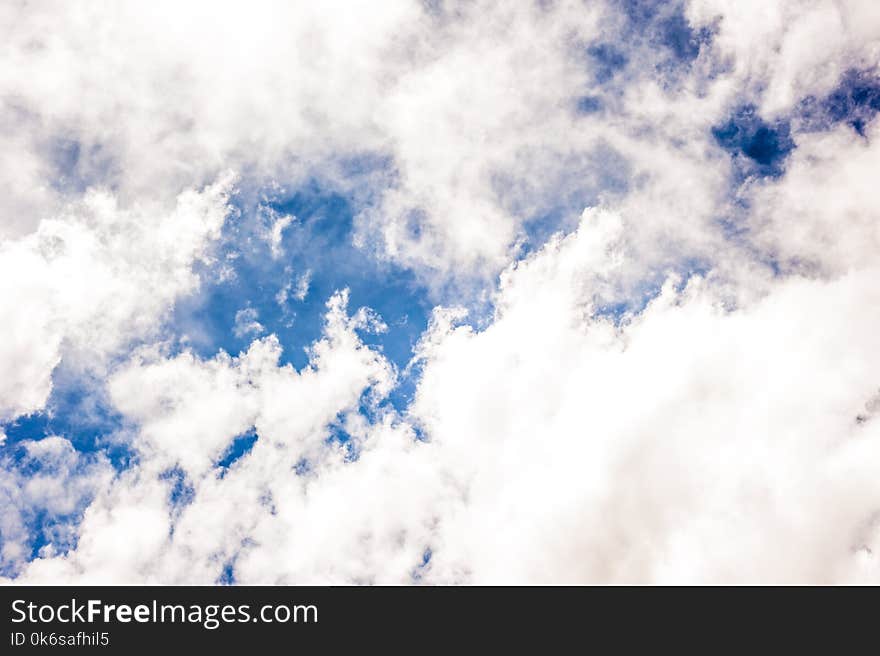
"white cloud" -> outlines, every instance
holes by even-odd
[[[772,115],[785,111],[807,96],[821,97],[830,91],[849,68],[862,69],[875,67],[880,48],[880,11],[875,3],[868,0],[850,0],[843,2],[828,0],[807,1],[791,0],[771,3],[749,0],[732,4],[717,0],[689,0],[688,17],[697,24],[717,24],[718,30],[713,45],[733,69],[723,82],[733,90],[741,83],[754,93],[762,93],[759,104],[763,112]]]
[[[114,404],[141,427],[135,442],[141,464],[123,475],[88,508],[80,528],[79,546],[71,555],[34,561],[24,578],[70,580],[80,576],[93,581],[213,581],[246,540],[265,544],[274,560],[263,562],[259,549],[241,553],[242,577],[264,578],[272,569],[277,579],[329,576],[338,579],[379,576],[374,567],[399,577],[401,563],[420,559],[425,540],[403,535],[420,509],[416,498],[406,499],[406,490],[431,480],[427,461],[411,461],[404,455],[417,449],[407,428],[382,421],[372,426],[357,418],[357,405],[388,394],[394,375],[385,359],[361,343],[355,332],[372,321],[364,312],[346,313],[347,294],[342,292],[329,299],[324,338],[312,345],[310,365],[299,372],[277,363],[281,350],[274,336],[255,341],[247,352],[235,359],[223,354],[205,362],[188,353],[170,359],[145,349],[109,381]],[[253,425],[259,437],[252,451],[221,476],[214,464],[236,436]],[[175,517],[169,506],[170,483],[161,473],[179,467],[195,490],[194,502]],[[361,460],[348,463],[344,447],[327,441],[327,426],[341,415],[353,447],[362,450]],[[307,529],[311,545],[286,563],[278,560],[292,539],[305,548],[305,543],[294,536]],[[393,454],[410,472],[401,472],[373,452]],[[305,459],[310,463],[308,475],[296,477],[295,466]],[[123,531],[128,537],[125,546],[109,538]],[[399,513],[381,503],[381,497],[400,506]],[[370,556],[357,553],[361,543],[374,552]],[[387,549],[400,552],[386,563]],[[380,542],[371,548],[371,534]]]
[[[155,332],[163,315],[178,296],[195,290],[199,280],[191,269],[194,262],[209,256],[208,245],[218,236],[228,210],[227,201],[232,179],[227,177],[199,192],[191,190],[180,195],[173,211],[160,215],[150,206],[120,207],[116,198],[105,192],[93,191],[55,217],[43,220],[32,235],[0,243],[0,312],[3,318],[4,339],[0,341],[0,367],[5,372],[0,382],[0,417],[7,418],[41,409],[51,389],[51,373],[64,354],[99,370],[104,358],[134,339],[147,337]]]
[[[291,298],[301,302],[305,300],[308,295],[312,276],[312,271],[308,269],[295,278],[290,279],[278,292],[275,297],[276,304],[285,312],[287,309],[287,303]],[[289,269],[284,272],[289,274]]]
[[[265,238],[269,241],[271,256],[276,259],[280,258],[284,253],[282,242],[283,238],[283,231],[296,219],[291,215],[280,215],[270,208],[268,214],[271,220],[271,224]]]
[[[312,275],[312,271],[308,270],[297,278],[295,289],[293,291],[293,297],[301,302],[305,300],[308,293]]]
[[[873,2],[718,3],[713,0],[692,0],[685,7],[693,26],[712,28],[715,34],[691,64],[666,77],[662,46],[622,30],[621,8],[614,3],[446,3],[434,13],[417,1],[313,6],[255,2],[245,10],[234,3],[212,3],[212,21],[204,21],[202,8],[167,2],[152,3],[149,13],[136,1],[47,8],[13,4],[2,9],[8,63],[0,77],[0,94],[11,101],[0,119],[21,128],[11,145],[21,165],[0,166],[0,174],[14,192],[4,202],[10,216],[16,208],[31,208],[28,217],[2,226],[12,235],[27,230],[29,219],[50,213],[71,192],[53,189],[46,179],[70,174],[53,159],[51,144],[62,138],[76,145],[74,171],[81,185],[112,184],[124,198],[154,197],[168,204],[181,189],[200,186],[228,167],[245,171],[256,180],[292,188],[317,176],[344,189],[356,184],[340,163],[367,152],[387,155],[394,173],[375,201],[358,208],[358,242],[418,270],[437,291],[451,278],[492,277],[505,267],[527,224],[567,196],[581,204],[561,210],[572,224],[585,204],[619,201],[646,268],[668,259],[714,255],[723,242],[716,219],[725,209],[726,159],[716,150],[708,127],[722,120],[736,102],[756,102],[769,116],[791,110],[803,97],[827,93],[846,69],[871,67],[877,58],[880,20]],[[588,43],[618,43],[629,64],[608,90],[594,81],[599,64],[585,54]],[[266,234],[276,258],[281,256],[281,236],[289,218],[279,215]],[[584,117],[574,111],[578,97],[594,94],[607,109]],[[623,164],[608,165],[614,151]]]
[[[78,145],[77,170],[84,168],[83,185],[96,178],[119,189],[126,198],[147,195],[168,201],[183,188],[200,185],[228,167],[248,172],[258,180],[282,179],[289,188],[318,175],[344,188],[353,184],[339,169],[339,161],[368,152],[389,156],[393,182],[357,215],[359,242],[420,271],[437,287],[450,277],[493,276],[504,267],[527,222],[565,196],[615,195],[608,181],[608,144],[663,178],[655,188],[650,175],[636,171],[651,197],[695,206],[693,231],[700,231],[707,200],[689,201],[702,186],[681,184],[679,173],[702,170],[694,158],[707,144],[706,126],[734,90],[726,79],[711,83],[699,66],[678,98],[652,77],[656,47],[634,44],[631,89],[621,100],[608,93],[609,112],[586,117],[573,112],[578,96],[602,92],[592,81],[595,66],[585,54],[587,43],[620,38],[609,7],[572,2],[545,4],[451,3],[435,16],[419,2],[345,3],[344,8],[257,2],[244,11],[233,3],[212,3],[212,21],[202,21],[202,9],[154,2],[149,13],[132,1],[78,7],[60,6],[49,11],[14,4],[4,8],[9,63],[0,79],[0,91],[33,120],[17,149],[35,161],[32,190],[56,168],[42,146],[61,135]],[[663,130],[654,130],[652,149],[665,153],[662,168],[643,151],[647,114],[664,116]],[[58,193],[50,190],[48,200],[14,198],[7,202],[51,207]],[[267,235],[278,257],[284,216]],[[519,187],[529,188],[517,203],[509,201]],[[582,205],[564,210],[575,222]],[[685,139],[698,145],[681,150]]]
[[[852,269],[870,266],[875,262],[880,245],[880,206],[875,200],[877,191],[874,173],[880,165],[880,122],[875,120],[866,126],[864,138],[845,125],[828,132],[802,135],[798,137],[797,148],[792,154],[785,177],[777,181],[767,181],[752,188],[750,199],[755,208],[752,218],[756,240],[763,251],[774,255],[784,267],[813,273],[840,274]]]
[[[495,321],[481,333],[455,323],[456,312],[440,312],[419,350],[425,369],[411,413],[430,439],[419,443],[406,423],[388,413],[371,422],[352,412],[365,389],[382,396],[390,387],[389,370],[382,357],[360,344],[340,295],[330,301],[326,338],[313,348],[313,365],[299,373],[277,365],[278,347],[272,338],[255,342],[246,355],[203,362],[185,354],[171,360],[135,360],[113,381],[113,397],[123,412],[139,421],[143,463],[89,509],[81,528],[80,547],[69,557],[34,561],[24,580],[81,576],[93,581],[213,581],[230,562],[240,582],[408,582],[427,548],[433,556],[420,576],[430,582],[645,582],[862,581],[875,579],[877,480],[877,424],[866,412],[876,398],[880,350],[874,327],[880,318],[875,266],[826,280],[780,279],[756,301],[725,310],[722,285],[695,277],[679,292],[672,279],[644,311],[619,325],[596,313],[596,293],[620,266],[620,216],[589,210],[578,231],[508,270],[502,279]],[[234,435],[253,423],[259,436],[253,450],[221,476],[211,465]],[[194,486],[194,501],[176,516],[167,505],[168,484],[157,473],[177,463]],[[341,420],[358,457],[326,439],[326,425]],[[137,536],[130,549],[107,554],[110,537],[123,530]]]
[[[256,309],[252,308],[245,308],[236,312],[233,327],[233,334],[237,337],[242,338],[251,335],[258,335],[266,331],[263,326],[258,320],[258,313]]]

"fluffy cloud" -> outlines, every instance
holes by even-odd
[[[15,147],[24,165],[0,169],[13,193],[6,201],[8,210],[29,206],[28,217],[51,214],[58,203],[94,184],[113,184],[124,198],[156,197],[168,202],[185,187],[200,186],[228,167],[289,186],[318,175],[337,187],[351,187],[346,165],[365,153],[382,155],[393,170],[374,203],[359,209],[359,240],[369,248],[423,272],[437,286],[449,277],[492,276],[502,269],[531,222],[556,213],[572,224],[586,204],[617,195],[636,180],[641,208],[652,207],[656,220],[634,222],[645,227],[645,244],[671,229],[666,207],[687,207],[691,217],[689,241],[706,241],[722,166],[706,166],[710,124],[736,94],[764,82],[751,67],[734,78],[713,75],[729,55],[724,22],[718,48],[699,45],[682,73],[670,80],[674,53],[651,26],[632,25],[615,3],[442,3],[434,8],[415,2],[357,3],[334,9],[262,1],[243,10],[234,3],[190,4],[156,3],[145,13],[139,3],[115,2],[84,7],[8,5],[3,10],[9,64],[0,79],[6,122],[18,127]],[[624,66],[607,81],[609,63],[595,52],[615,52]],[[695,25],[714,24],[715,15],[707,8],[694,13]],[[601,110],[587,114],[577,109],[582,98],[592,98]],[[9,235],[28,230],[27,218],[3,226]]]
[[[719,52],[733,69],[723,83],[728,86],[733,81],[747,83],[753,92],[762,92],[761,108],[770,115],[786,110],[808,95],[820,96],[830,91],[848,68],[862,69],[875,67],[880,49],[880,20],[876,5],[868,0],[849,0],[845,2],[788,0],[772,3],[749,0],[732,5],[718,0],[692,0],[686,4],[688,16],[695,24],[717,23],[718,28],[714,43]]]
[[[864,137],[846,126],[841,126],[833,131],[802,135],[791,158],[786,176],[778,181],[767,181],[750,190],[749,197],[755,208],[752,218],[756,240],[765,252],[773,254],[786,268],[824,274],[841,274],[851,269],[867,267],[876,261],[880,240],[880,208],[874,199],[876,192],[873,173],[880,164],[880,123],[874,121],[868,125]]]
[[[360,344],[339,297],[331,303],[326,339],[315,346],[313,365],[299,373],[278,365],[278,345],[270,338],[255,342],[246,355],[201,362],[188,355],[154,361],[137,358],[110,386],[119,408],[142,424],[139,442],[144,461],[90,507],[81,526],[80,545],[71,556],[33,561],[25,580],[78,575],[84,580],[213,581],[230,565],[239,582],[352,582],[425,580],[434,582],[715,581],[860,581],[876,577],[877,440],[878,428],[870,409],[877,393],[878,341],[874,327],[879,319],[875,266],[823,281],[791,277],[749,305],[730,309],[711,278],[668,282],[643,312],[616,321],[598,311],[593,291],[621,265],[618,247],[622,221],[612,213],[590,211],[575,234],[557,240],[504,274],[494,322],[481,332],[456,324],[456,312],[440,312],[420,348],[424,371],[408,422],[389,413],[368,417],[353,411],[366,391],[379,399],[388,390],[389,371],[381,356]],[[235,435],[252,424],[259,436],[251,451],[223,470],[215,464]],[[181,467],[192,495],[180,509],[170,496],[169,467]],[[349,446],[329,439],[327,425],[343,427]],[[108,546],[121,530],[131,537],[131,549]],[[417,422],[430,441],[418,441],[409,422]]]
[[[558,214],[572,226],[583,207],[604,198],[622,201],[645,268],[676,258],[714,256],[719,246],[716,217],[724,211],[725,161],[714,149],[709,128],[738,103],[755,103],[768,117],[792,110],[804,97],[827,94],[846,69],[871,67],[876,60],[880,23],[871,2],[720,3],[695,0],[682,4],[444,2],[436,5],[413,2],[348,3],[338,8],[258,2],[244,10],[234,3],[154,3],[148,13],[136,2],[5,6],[0,21],[6,28],[7,62],[0,80],[4,123],[17,127],[10,148],[19,154],[15,165],[0,167],[7,188],[5,234],[27,231],[29,218],[52,213],[59,202],[93,184],[113,184],[125,198],[158,197],[168,202],[185,187],[204,185],[225,168],[251,171],[254,177],[292,185],[317,175],[342,188],[351,187],[348,163],[369,152],[386,157],[394,174],[383,178],[377,202],[359,209],[359,243],[422,272],[439,289],[449,277],[495,276],[506,264],[531,223]],[[275,223],[267,238],[276,240],[285,226]],[[584,97],[596,111],[577,110]]]
[[[195,261],[207,257],[210,241],[217,238],[228,211],[227,201],[232,179],[228,177],[200,192],[191,190],[180,195],[172,212],[156,215],[151,207],[120,208],[117,199],[107,192],[93,191],[58,216],[43,220],[31,235],[0,243],[0,312],[3,316],[4,339],[0,341],[0,367],[5,372],[0,384],[0,418],[9,418],[41,409],[51,389],[51,373],[65,351],[69,358],[100,368],[103,359],[135,338],[149,336],[177,296],[195,289],[199,281],[191,269]]]
[[[357,412],[360,405],[375,405],[389,390],[394,374],[383,357],[363,345],[355,331],[376,328],[368,313],[347,314],[344,292],[329,300],[324,338],[312,346],[310,365],[300,371],[277,363],[282,352],[274,336],[256,341],[236,359],[222,354],[207,362],[185,353],[171,359],[145,350],[110,380],[110,392],[117,407],[141,426],[135,442],[140,464],[120,477],[86,510],[76,551],[69,555],[33,561],[26,575],[28,579],[134,581],[215,581],[230,561],[242,580],[341,580],[400,578],[423,556],[425,525],[415,536],[406,536],[421,509],[418,496],[407,499],[407,491],[420,484],[435,488],[427,461],[406,457],[418,449],[411,431],[384,418],[372,424]],[[253,426],[258,437],[252,449],[227,467],[217,464],[236,436]],[[338,424],[348,437],[344,443],[330,438],[329,424]],[[125,549],[110,537],[122,532],[128,536]]]
[[[427,361],[414,410],[454,471],[461,491],[460,508],[444,522],[432,561],[432,578],[488,582],[585,581],[725,582],[862,580],[876,576],[874,519],[879,493],[875,479],[877,424],[857,419],[876,392],[878,360],[876,266],[826,281],[795,278],[779,283],[766,296],[747,306],[727,310],[710,280],[694,278],[681,291],[671,281],[641,314],[617,323],[592,313],[591,277],[613,265],[615,250],[602,236],[614,219],[588,213],[579,231],[511,271],[502,284],[499,313],[491,326],[478,334],[466,327],[438,329],[424,345]]]

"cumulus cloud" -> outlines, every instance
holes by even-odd
[[[440,312],[418,350],[425,369],[408,419],[385,413],[371,418],[355,411],[363,394],[380,399],[390,387],[390,370],[380,355],[362,345],[354,332],[359,320],[344,313],[344,295],[330,300],[326,338],[314,346],[312,365],[300,372],[278,364],[279,346],[272,338],[256,341],[245,355],[202,362],[186,354],[172,359],[140,355],[110,383],[118,408],[142,424],[137,443],[144,460],[87,510],[76,553],[33,561],[25,579],[215,581],[229,564],[240,582],[365,582],[423,580],[435,582],[750,581],[855,581],[875,578],[877,425],[865,412],[877,394],[876,267],[826,281],[792,277],[749,305],[730,310],[710,277],[669,281],[643,312],[618,320],[598,312],[593,285],[621,265],[616,245],[623,222],[612,213],[587,211],[578,230],[505,272],[494,322],[481,333],[461,324],[462,313]],[[235,436],[251,425],[258,435],[253,449],[222,470],[216,464]],[[179,466],[193,496],[177,512],[164,471]],[[111,537],[125,530],[132,548],[106,553]],[[345,432],[346,441],[333,440],[331,427]],[[416,440],[415,425],[430,439]]]
[[[880,163],[880,123],[873,121],[868,125],[864,137],[845,125],[830,131],[802,135],[789,163],[787,175],[779,181],[768,181],[749,190],[755,209],[752,219],[756,238],[763,250],[774,255],[787,268],[825,274],[842,274],[853,268],[868,267],[875,262],[880,244],[880,208],[874,200],[876,191],[872,174]]]
[[[461,488],[460,508],[447,519],[432,561],[432,576],[444,580],[507,581],[727,582],[864,580],[875,577],[876,452],[876,424],[856,420],[875,390],[878,351],[875,266],[827,282],[792,277],[751,305],[727,311],[710,279],[671,280],[643,312],[618,323],[592,312],[591,273],[613,266],[615,251],[603,237],[602,223],[615,220],[587,213],[579,231],[517,267],[503,280],[498,316],[484,332],[440,324],[423,346],[427,362],[413,410],[449,461]]]
[[[110,392],[117,407],[140,426],[135,445],[142,464],[122,476],[90,505],[81,524],[78,549],[69,555],[33,561],[27,576],[112,581],[215,581],[228,562],[241,558],[242,577],[260,580],[270,575],[278,580],[319,579],[322,573],[342,581],[359,575],[370,579],[380,575],[359,563],[362,559],[397,576],[394,562],[383,562],[387,548],[401,550],[395,562],[421,557],[422,542],[404,538],[410,524],[381,503],[382,498],[401,504],[410,515],[416,514],[417,498],[406,501],[405,488],[418,482],[420,471],[390,472],[387,462],[361,468],[357,463],[372,461],[360,452],[405,453],[415,449],[411,431],[383,420],[374,426],[359,416],[358,406],[374,404],[389,392],[394,373],[383,357],[363,344],[355,332],[370,322],[362,311],[348,316],[344,291],[329,299],[324,337],[312,346],[309,366],[299,371],[279,364],[281,348],[273,336],[256,341],[236,359],[224,354],[205,362],[186,352],[171,359],[146,349],[110,380]],[[258,436],[251,450],[225,468],[217,464],[236,436],[252,426]],[[193,490],[187,506],[178,509],[173,490],[175,483]],[[347,434],[345,441],[333,439],[327,429],[333,423]],[[130,548],[123,548],[109,537],[125,530]],[[386,487],[389,473],[406,477]],[[361,543],[376,552],[371,555],[357,553]],[[383,529],[371,547],[373,526]],[[378,432],[388,437],[368,439]]]
[[[738,2],[735,7],[717,0],[692,0],[687,3],[687,16],[697,24],[717,23],[718,29],[714,45],[732,68],[730,77],[723,82],[728,86],[732,80],[748,84],[754,93],[763,86],[762,109],[769,114],[784,111],[807,96],[825,94],[834,87],[842,74],[851,68],[863,69],[875,66],[879,48],[880,24],[876,6],[868,0],[801,2],[794,0],[772,3],[763,3],[757,0]]]
[[[112,184],[124,198],[148,195],[170,201],[183,188],[202,185],[230,166],[287,186],[318,177],[342,188],[351,187],[348,163],[369,152],[385,157],[394,174],[358,213],[358,243],[423,272],[440,289],[448,277],[496,276],[536,220],[576,223],[580,210],[598,200],[625,201],[645,268],[671,258],[713,255],[720,242],[716,224],[726,173],[723,156],[713,155],[710,128],[738,103],[755,103],[768,117],[791,110],[805,97],[826,94],[845,71],[875,64],[880,23],[871,2],[720,3],[697,0],[685,3],[445,3],[388,2],[379,11],[371,2],[316,8],[272,2],[254,3],[245,10],[233,3],[211,3],[211,21],[203,20],[204,6],[155,2],[148,13],[136,2],[96,3],[87,7],[10,5],[3,9],[8,58],[0,88],[21,165],[7,167],[8,208],[31,207],[50,214],[59,201],[93,184]],[[266,233],[278,258],[286,218],[280,214]],[[14,234],[29,227],[18,218],[3,226]],[[46,185],[63,177],[73,183]]]
[[[638,39],[618,91],[601,95],[609,110],[586,116],[577,111],[578,99],[590,92],[605,63],[589,55],[591,45],[626,38],[622,8],[602,3],[442,3],[436,10],[417,2],[391,2],[378,11],[371,3],[347,3],[340,9],[264,2],[243,10],[232,3],[211,4],[212,21],[204,21],[199,5],[155,4],[147,14],[138,3],[122,2],[73,7],[63,4],[40,8],[13,4],[3,9],[10,54],[0,86],[11,122],[28,127],[15,146],[36,163],[27,184],[11,184],[30,168],[10,169],[10,189],[46,188],[45,178],[73,176],[75,184],[45,191],[46,200],[12,197],[9,204],[47,208],[93,183],[112,184],[124,197],[154,196],[169,202],[183,187],[199,186],[229,167],[292,184],[318,176],[346,188],[345,162],[369,152],[389,158],[393,182],[378,192],[378,202],[359,209],[359,240],[382,255],[445,278],[498,274],[529,222],[551,211],[563,211],[573,223],[588,199],[615,193],[623,171],[609,173],[608,152],[634,156],[657,176],[670,167],[640,156],[645,134],[644,113],[674,115],[678,105],[651,71],[663,46],[649,39]],[[650,140],[681,173],[699,170],[691,161],[704,137],[701,122],[719,102],[721,82],[700,94],[690,90],[688,117],[673,118]],[[687,199],[704,186],[668,184],[653,194]],[[700,134],[692,153],[674,147]],[[693,85],[707,77],[698,68]],[[570,198],[561,209],[554,205],[563,196]],[[527,198],[514,191],[528,185]],[[120,66],[116,53],[127,53]]]
[[[103,359],[136,338],[148,336],[177,297],[195,289],[199,283],[191,265],[209,256],[208,245],[217,238],[228,211],[227,201],[233,179],[228,176],[200,191],[190,190],[180,195],[172,212],[158,214],[149,206],[122,207],[111,193],[95,190],[57,216],[44,219],[30,235],[0,243],[0,307],[3,317],[4,340],[0,340],[0,367],[5,372],[0,385],[0,417],[5,418],[41,410],[51,389],[51,373],[63,355],[88,362],[89,366],[100,367]]]

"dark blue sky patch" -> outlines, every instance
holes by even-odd
[[[235,437],[226,451],[216,463],[216,467],[221,468],[221,477],[225,472],[234,463],[249,453],[253,448],[256,443],[258,436],[255,429],[252,428],[242,434]]]
[[[423,552],[421,560],[411,573],[411,578],[413,582],[417,582],[421,580],[429,567],[433,554],[431,547],[426,547]]]
[[[64,554],[76,547],[78,535],[75,527],[81,522],[82,516],[91,500],[91,496],[85,495],[71,512],[61,513],[51,512],[44,506],[20,507],[21,518],[28,535],[27,543],[30,549],[27,560],[32,560],[38,557],[43,549],[51,544],[53,554]],[[28,480],[44,475],[54,479],[64,479],[67,475],[74,477],[83,474],[96,463],[96,455],[80,455],[74,462],[65,457],[61,459],[63,471],[59,468],[59,461],[51,456],[45,458],[30,453],[26,445],[19,442],[11,443],[7,441],[0,450],[2,457],[0,464],[3,470],[14,473]],[[0,576],[16,576],[15,564],[9,563],[0,568]],[[6,504],[15,502],[3,498],[3,488],[0,486],[0,509]],[[0,529],[0,545],[5,539]]]
[[[685,16],[680,5],[673,13],[659,21],[657,26],[660,42],[670,50],[680,62],[690,62],[696,59],[699,54],[702,44],[709,43],[713,35],[709,28],[703,27],[698,30],[693,29]]]
[[[586,53],[589,58],[595,81],[600,84],[608,83],[619,72],[625,69],[628,62],[628,58],[624,52],[612,43],[597,43],[587,47]]]
[[[223,555],[217,554],[211,559],[217,562],[223,562],[223,567],[220,571],[220,576],[214,581],[215,585],[234,585],[238,582],[235,576],[235,566],[244,550],[256,546],[257,542],[252,537],[247,537],[242,540],[238,551],[230,558],[223,559]]]
[[[327,436],[324,440],[325,444],[341,447],[345,454],[345,462],[352,462],[358,459],[360,450],[358,442],[347,431],[344,426],[345,420],[345,413],[339,413],[334,421],[329,424],[326,428],[327,432]]]
[[[183,510],[185,508],[192,503],[195,497],[195,491],[194,487],[187,477],[185,471],[181,468],[176,466],[166,470],[159,475],[160,480],[169,482],[168,499],[168,503],[171,510],[171,514],[173,518],[178,517]]]
[[[251,537],[246,537],[241,541],[240,548],[232,557],[226,559],[219,575],[215,582],[216,585],[235,585],[237,581],[235,574],[235,569],[236,563],[239,557],[244,550],[256,545],[256,543]],[[218,555],[213,559],[219,562],[223,557]]]
[[[64,519],[77,523],[79,519],[75,517],[61,518],[53,518],[43,509],[39,509],[30,516],[27,523],[34,529],[28,561],[36,559],[44,548],[51,544],[56,553],[64,553],[76,547],[76,540],[65,539],[64,535],[68,532],[63,529],[66,525]]]
[[[577,113],[582,114],[592,114],[600,112],[604,106],[602,99],[598,96],[592,95],[585,95],[576,99],[575,105]]]
[[[216,585],[221,585],[230,586],[235,584],[236,580],[234,574],[234,559],[225,563],[223,567],[220,575],[215,582]]]
[[[349,314],[365,306],[377,312],[387,327],[387,331],[358,331],[363,342],[383,353],[401,373],[401,383],[381,406],[391,405],[402,410],[408,403],[415,385],[406,372],[413,348],[424,331],[433,305],[427,290],[410,271],[379,259],[373,251],[354,245],[355,212],[371,201],[369,193],[343,193],[327,182],[313,180],[289,192],[252,188],[236,198],[237,210],[225,226],[216,261],[198,271],[204,283],[199,293],[176,303],[168,328],[177,336],[179,348],[191,348],[204,359],[214,356],[220,348],[234,355],[246,349],[254,338],[274,332],[285,350],[281,361],[300,369],[308,363],[307,348],[322,336],[328,300],[338,290],[349,289]],[[238,438],[217,465],[227,467],[252,447],[257,435],[250,432]],[[346,169],[353,175],[369,175],[372,169],[390,166],[386,158],[353,158]],[[338,421],[329,428],[331,440],[343,445],[355,459],[354,444]],[[280,219],[286,221],[274,258],[267,236]],[[255,328],[236,333],[236,317],[246,310],[246,324]],[[368,416],[381,411],[362,398],[359,411]],[[413,212],[413,230],[418,230],[419,212]]]
[[[380,425],[390,411],[402,411],[408,406],[411,399],[411,395],[396,400],[393,396],[375,402],[370,397],[370,391],[366,390],[361,396],[356,409],[346,410],[339,412],[334,419],[325,428],[326,436],[323,442],[327,445],[342,447],[345,453],[346,462],[356,461],[360,455],[361,441],[347,431],[346,425],[348,420],[359,415],[371,425]],[[308,474],[311,469],[311,464],[307,461],[300,461],[295,467],[298,475]]]
[[[408,424],[413,433],[414,439],[419,442],[429,442],[429,435],[420,421],[415,417],[408,417]]]
[[[825,102],[830,119],[835,122],[845,122],[860,134],[864,136],[864,126],[880,109],[880,78],[876,75],[851,71],[842,80],[837,89],[829,95]]]
[[[880,76],[879,72],[849,70],[841,79],[837,87],[824,98],[807,97],[801,102],[796,113],[800,128],[806,131],[822,131],[842,122],[848,125],[861,136],[865,135],[865,127],[880,110]]]
[[[53,475],[53,463],[30,455],[24,442],[41,440],[50,436],[57,436],[67,439],[79,454],[78,467],[92,466],[97,456],[106,457],[117,471],[130,467],[136,456],[126,436],[130,427],[115,410],[107,397],[104,386],[92,376],[63,362],[53,372],[53,388],[44,410],[6,422],[0,426],[7,438],[0,451],[5,461],[5,468],[16,471],[28,478],[43,474]],[[44,547],[51,544],[54,553],[62,554],[76,547],[77,527],[90,498],[84,498],[83,503],[73,512],[59,517],[38,508],[32,509],[24,518],[30,534],[30,559],[36,558]]]
[[[48,413],[42,411],[18,417],[3,424],[2,429],[7,437],[6,441],[3,448],[8,449],[14,445],[26,440],[39,440],[54,433],[49,424],[49,418]]]
[[[684,11],[684,4],[679,0],[621,0],[620,7],[627,21],[622,39],[632,41],[634,36],[644,39],[651,44],[655,44],[678,65],[688,65],[697,58],[703,45],[710,43],[714,35],[714,29],[706,26],[695,29],[688,20]],[[658,57],[657,62],[660,68],[667,68],[668,64]]]
[[[642,24],[649,24],[654,21],[662,10],[664,5],[672,5],[673,3],[663,0],[618,0],[619,7],[630,20],[637,25]]]
[[[653,77],[666,89],[673,90],[679,87],[703,48],[710,46],[718,25],[692,26],[686,17],[683,1],[621,0],[612,4],[601,25],[601,37],[590,43],[577,43],[572,55],[582,58],[586,75],[590,80],[586,87],[572,91],[576,113],[590,113],[613,105],[614,99],[621,97],[627,85],[648,76]]]
[[[41,552],[47,547],[51,547],[50,553],[54,555],[64,555],[77,548],[78,536],[76,528],[82,520],[82,516],[88,504],[84,504],[73,513],[61,516],[49,514],[45,509],[38,509],[24,518],[32,532],[30,544],[30,550],[27,560],[31,561],[41,556]],[[16,573],[8,569],[3,575],[10,576]],[[2,536],[0,536],[0,543],[2,543]]]
[[[786,158],[795,146],[790,133],[790,123],[786,118],[770,124],[762,119],[753,105],[746,105],[737,109],[726,122],[712,128],[712,134],[716,142],[732,156],[739,175],[743,178],[753,175],[775,177],[782,175]]]
[[[106,456],[117,470],[128,468],[135,456],[134,452],[124,435],[130,427],[122,415],[117,412],[108,398],[103,384],[92,376],[76,368],[70,367],[63,360],[52,373],[53,388],[44,410],[30,415],[19,417],[0,426],[7,436],[7,445],[27,440],[38,440],[51,435],[57,435],[68,439],[77,451],[88,453],[100,451]]]
[[[363,306],[376,310],[388,327],[387,332],[376,334],[364,332],[361,339],[380,350],[401,369],[412,356],[412,348],[426,326],[431,306],[427,291],[412,272],[377,258],[371,250],[354,245],[355,201],[314,180],[295,191],[265,202],[241,206],[241,219],[229,222],[224,231],[219,262],[200,271],[205,283],[200,293],[177,302],[169,327],[179,336],[187,335],[188,344],[202,357],[211,357],[221,348],[234,355],[245,349],[258,334],[276,333],[284,349],[283,360],[301,369],[309,361],[305,348],[322,336],[327,301],[337,290],[350,289],[349,313]],[[274,260],[264,234],[269,227],[266,217],[273,219],[288,215],[296,218],[281,233],[282,256]],[[235,314],[246,307],[255,312],[254,319],[266,329],[263,333],[234,334]],[[223,265],[234,270],[234,277],[223,281],[220,275]],[[305,297],[298,295],[298,285],[307,280]],[[358,161],[351,166],[369,166],[370,162]]]
[[[410,366],[398,371],[397,385],[391,391],[388,397],[387,402],[394,408],[398,410],[402,410],[408,407],[413,400],[423,366],[419,363],[412,363]]]

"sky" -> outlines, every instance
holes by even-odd
[[[225,2],[45,1],[0,4],[0,582],[77,584],[880,583],[880,283],[880,8],[874,0],[638,0]]]

